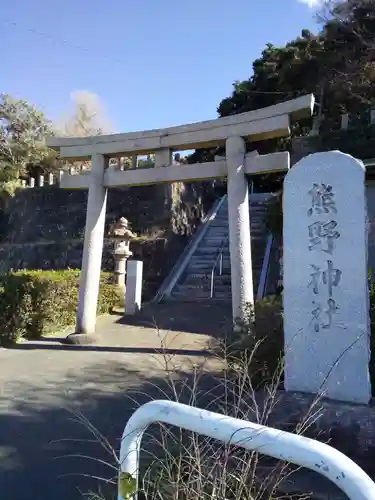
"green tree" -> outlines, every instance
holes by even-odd
[[[271,44],[267,44],[260,57],[253,62],[253,75],[247,80],[240,82],[234,82],[231,96],[222,100],[218,107],[218,112],[221,117],[257,109],[290,99],[309,92],[316,92],[319,85],[320,62],[319,60],[323,50],[321,38],[312,34],[307,30],[303,30],[300,37],[290,42],[284,47],[276,47]]]
[[[321,28],[319,33],[315,34],[303,29],[300,36],[280,48],[268,43],[260,55],[252,64],[252,74],[247,80],[234,82],[231,94],[221,101],[217,109],[219,118],[265,107],[312,92],[316,98],[315,118],[318,113],[323,131],[328,132],[339,127],[340,114],[347,112],[368,122],[368,110],[375,105],[375,0],[344,0],[328,2],[318,15]],[[290,139],[272,139],[263,142],[248,144],[248,150],[257,149],[261,154],[290,148]],[[222,154],[223,150],[217,148],[197,150],[189,157],[189,162],[212,161],[215,154]],[[292,123],[291,132],[292,136],[306,135],[312,127],[312,118]],[[264,178],[267,186],[270,180],[268,176]],[[263,179],[257,177],[256,181],[262,183]]]
[[[0,94],[0,195],[12,194],[19,185],[21,177],[26,176],[30,168],[35,165],[42,165],[46,169],[55,169],[56,156],[45,144],[45,136],[54,134],[50,124],[43,114],[25,100],[19,100],[12,97],[8,94]]]
[[[316,36],[307,30],[302,30],[301,36],[281,47],[268,44],[259,58],[253,62],[253,75],[247,80],[234,83],[231,95],[221,101],[218,107],[219,116],[226,116],[265,107],[307,93],[314,93],[321,108],[320,112],[330,120],[332,126],[342,112],[357,113],[375,103],[375,88],[373,84],[375,77],[375,2],[371,0],[347,0],[338,2],[330,2],[319,15],[322,30]],[[304,127],[312,125],[308,121],[295,124],[293,134],[304,133]]]
[[[375,89],[373,84],[375,79],[375,2],[371,0],[347,0],[329,2],[320,14],[322,29],[323,48],[329,68],[329,79],[325,102],[326,112],[334,115],[338,112],[360,113],[367,109],[375,103]]]

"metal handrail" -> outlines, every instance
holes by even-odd
[[[168,298],[185,270],[192,256],[198,247],[199,243],[201,242],[210,226],[213,220],[214,221],[222,206],[225,202],[228,195],[224,195],[223,197],[217,200],[201,222],[195,234],[193,234],[183,253],[180,256],[152,300],[153,303],[157,303],[161,301],[165,295]]]
[[[219,263],[219,273],[220,277],[222,275],[223,265],[223,251],[226,244],[228,242],[229,236],[228,236],[222,240],[217,256],[211,270],[211,274],[210,293],[210,297],[212,300],[214,293],[214,281],[216,268]]]
[[[272,247],[273,243],[273,234],[268,234],[267,241],[263,260],[262,265],[258,288],[257,293],[257,300],[260,300],[264,298],[266,292],[268,276],[270,264],[270,260]]]

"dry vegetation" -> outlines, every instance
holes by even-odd
[[[139,483],[137,487],[138,496],[163,500],[207,499],[250,500],[274,500],[280,498],[310,498],[310,495],[300,496],[284,496],[282,484],[297,468],[287,463],[271,459],[256,451],[251,452],[235,446],[230,446],[191,432],[159,424],[145,434],[142,443]],[[250,321],[247,332],[243,331],[230,343],[226,340],[215,346],[215,372],[213,372],[213,358],[209,357],[181,375],[175,357],[168,354],[168,346],[161,344],[166,382],[165,387],[157,387],[163,398],[211,410],[221,414],[266,425],[278,400],[278,392],[283,374],[283,359],[280,355],[273,372],[261,364],[259,357],[265,354],[262,339],[255,339],[254,326]],[[81,415],[76,415],[79,421],[85,425],[101,443],[110,457],[108,464],[109,475],[105,482],[114,485],[113,497],[91,492],[84,496],[89,500],[111,500],[116,498],[117,474],[120,464],[116,453],[107,440]],[[319,398],[317,397],[304,417],[293,430],[298,434],[304,434],[320,415]],[[135,481],[125,475],[121,485],[124,498],[133,498],[135,489]],[[128,392],[127,396],[137,403],[139,394]],[[246,336],[248,348],[243,343]],[[150,394],[153,389],[150,383]]]

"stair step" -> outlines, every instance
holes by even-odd
[[[185,279],[181,284],[181,286],[195,286],[209,284],[211,283],[211,274],[196,273],[192,274],[189,273]],[[231,281],[231,275],[217,275],[213,277],[216,284],[224,285],[230,287]]]
[[[206,232],[204,236],[205,237],[207,237],[209,235],[213,235],[222,236],[224,237],[229,235],[229,227],[227,228],[213,227],[209,227]]]
[[[209,265],[202,263],[204,264],[198,264],[189,266],[186,270],[186,275],[198,274],[211,275],[213,265]],[[230,265],[225,266],[223,265],[222,271],[222,275],[228,276],[232,275],[230,273]],[[218,271],[218,266],[216,269],[217,273]]]
[[[189,264],[188,273],[191,274],[191,273],[198,274],[202,273],[207,274],[207,272],[211,272],[212,269],[214,265],[214,262],[200,261],[202,262],[194,262]],[[222,267],[222,273],[230,275],[230,263],[228,262],[223,262]],[[216,266],[218,271],[219,268],[219,264]]]
[[[223,274],[230,274],[230,264],[229,260],[221,262],[213,260],[212,261],[204,260],[199,260],[201,261],[197,261],[191,262],[188,264],[194,268],[200,269],[204,267],[205,267],[211,271],[214,266],[214,264],[217,269],[219,269],[221,263],[221,266],[223,270]],[[195,274],[199,274],[198,270]],[[200,271],[203,273],[206,271]],[[226,273],[225,271],[226,268]]]
[[[203,283],[193,285],[195,284],[185,284],[177,285],[174,291],[181,292],[189,292],[206,293],[210,292],[211,286],[211,282]],[[218,292],[229,295],[231,294],[231,286],[229,285],[218,284],[214,284],[214,289]]]
[[[189,265],[188,269],[195,270],[204,269],[208,272],[210,272],[214,266],[214,262],[210,261],[197,261],[195,262],[191,262]],[[222,266],[223,268],[223,272],[230,273],[230,263],[228,262],[223,262]],[[190,271],[193,272],[195,271]],[[206,271],[201,271],[204,272]]]
[[[219,255],[220,254],[216,252],[200,251],[200,252],[196,254],[191,258],[190,263],[209,262],[213,264],[217,260],[215,259],[220,260]],[[223,263],[225,262],[229,264],[230,262],[230,256],[229,252],[223,252],[222,257]]]
[[[223,228],[225,229],[219,228],[210,228],[205,234],[203,238],[203,239],[209,237],[221,238],[223,239],[228,238],[229,234],[229,228]]]
[[[211,267],[217,262],[219,263],[221,259],[216,256],[217,255],[213,255],[210,257],[206,255],[208,254],[201,254],[203,255],[198,255],[191,259],[189,263],[193,265],[200,264],[210,265]],[[224,265],[230,267],[230,260],[229,255],[223,255],[222,262],[221,262],[224,267]]]
[[[171,294],[171,298],[178,300],[184,300],[193,301],[211,299],[211,290],[209,289],[204,290],[200,289],[175,289]],[[215,286],[213,294],[213,298],[221,300],[231,301],[231,294],[230,290],[223,291],[219,290]],[[256,294],[257,287],[258,286],[254,286],[254,291]]]
[[[207,277],[208,276],[207,273],[201,272],[202,271],[198,271],[196,272],[189,273],[188,272],[187,277],[191,279],[201,280]],[[228,281],[226,282],[230,283],[231,274],[230,273],[222,274],[217,273],[215,277],[215,278],[219,279],[223,281]]]
[[[198,300],[210,299],[210,294],[208,293],[203,292],[199,293],[198,292],[194,290],[193,293],[189,292],[187,293],[183,291],[176,291],[172,292],[171,296],[178,299]],[[214,298],[229,301],[231,300],[231,295],[219,292],[217,294],[216,292]]]
[[[222,254],[229,259],[230,253],[229,245],[226,245],[218,246],[202,243],[202,245],[195,251],[197,251],[197,255],[203,255],[203,254],[211,257],[214,256],[219,256],[217,255]]]
[[[203,241],[198,247],[196,251],[201,253],[207,251],[207,253],[212,254],[227,253],[229,256],[229,244],[227,244],[223,245],[223,244],[219,245],[214,243]]]
[[[214,261],[221,254],[224,259],[230,259],[230,250],[226,248],[221,250],[214,246],[210,246],[204,247],[203,246],[195,251],[191,259],[192,260],[204,258]],[[260,247],[252,246],[252,259],[258,257],[263,259],[264,254],[265,244]]]
[[[183,293],[186,295],[192,294],[191,295],[197,294],[199,297],[204,296],[211,296],[211,288],[210,286],[198,288],[199,287],[185,286],[180,286],[182,287],[177,287],[175,291],[178,293]],[[231,287],[216,286],[215,284],[214,288],[214,292],[216,296],[225,297],[231,297]]]
[[[266,212],[266,207],[261,203],[262,204],[257,203],[253,203],[249,205],[250,210],[253,212],[263,211]],[[228,207],[224,206],[223,205],[217,214],[228,213]]]
[[[209,239],[211,240],[202,240],[194,253],[199,252],[206,251],[206,249],[208,253],[215,253],[219,254],[222,249],[224,253],[229,251],[229,242],[224,242],[221,240],[218,241]],[[253,247],[256,249],[258,247],[262,249],[262,253],[265,246],[266,241],[263,235],[253,234],[251,239]]]
[[[229,243],[225,237],[223,238],[220,236],[215,236],[211,235],[213,236],[206,236],[202,241],[203,243],[211,245],[211,244],[220,245],[225,245],[223,244],[229,245]]]
[[[170,299],[185,302],[208,301],[231,302],[231,272],[229,242],[228,205],[226,201],[217,213],[215,218],[210,221],[203,237],[191,258],[181,278],[172,292]],[[251,199],[249,204],[250,212],[250,223],[254,292],[256,293],[261,273],[266,243],[266,228],[265,221],[266,209],[265,202],[266,196],[256,195],[255,199]],[[214,298],[210,298],[211,290],[211,281],[212,271],[214,271]],[[222,258],[222,274],[219,274],[220,254]]]
[[[203,254],[204,255],[197,256],[190,260],[189,264],[196,265],[204,264],[207,265],[212,266],[215,264],[216,260],[215,256],[211,257],[207,257],[207,256]],[[229,256],[223,256],[222,265],[229,266],[230,266],[230,261]],[[219,263],[220,259],[218,259]]]
[[[171,301],[190,303],[193,302],[193,303],[197,302],[197,301],[196,297],[191,296],[183,294],[176,294],[172,293],[166,300]],[[216,297],[210,298],[209,296],[199,297],[199,302],[208,302],[214,304],[216,303],[229,304],[231,303],[231,297],[227,297],[223,298]]]
[[[185,276],[183,283],[184,283],[188,280],[195,280],[197,283],[211,280],[211,273],[212,269],[206,267],[207,271],[203,267],[198,267],[194,269],[188,270]],[[223,274],[220,275],[217,268],[214,279],[220,282],[229,283],[231,282],[231,278],[230,269],[226,270],[223,269]],[[253,280],[257,280],[261,273],[261,269],[259,268],[253,270]]]
[[[206,241],[214,241],[217,245],[229,244],[229,234],[226,233],[222,235],[220,233],[219,235],[215,233],[212,233],[205,235],[201,242],[202,243]]]
[[[228,253],[227,255],[223,254],[222,261],[217,254],[211,254],[203,253],[205,254],[196,255],[189,261],[188,265],[198,265],[203,264],[207,265],[212,266],[216,263],[219,264],[221,260],[223,266],[230,266],[230,257]],[[259,252],[252,252],[252,260],[253,268],[261,267],[264,259],[264,254]]]
[[[207,255],[207,257],[214,258],[220,254],[221,252],[224,258],[225,257],[229,258],[230,253],[228,248],[225,247],[220,250],[220,247],[218,248],[213,245],[211,246],[205,246],[201,245],[203,246],[198,247],[196,251],[194,253],[192,259],[196,256]]]
[[[215,261],[213,260],[197,260],[189,263],[189,268],[200,268],[204,267],[208,269],[206,270],[211,270],[215,263]],[[223,261],[222,265],[224,269],[228,269],[226,270],[230,271],[230,264],[229,260],[227,261]]]
[[[211,297],[211,286],[203,287],[199,288],[195,287],[182,286],[174,289],[171,293],[175,296],[182,296],[189,297],[193,299],[199,299],[204,298]],[[214,285],[213,289],[213,293],[216,297],[225,298],[231,299],[231,287],[226,287],[218,286]],[[253,285],[254,292],[255,294],[258,288],[258,283],[254,282]]]
[[[191,272],[187,273],[181,282],[177,284],[177,286],[188,285],[196,286],[201,285],[203,286],[211,283],[212,272],[206,273],[201,271],[200,269],[195,272]],[[231,282],[231,275],[228,273],[220,275],[219,270],[214,274],[214,281],[221,285],[230,286]]]
[[[204,236],[202,240],[203,241],[207,238],[209,239],[214,238],[221,239],[219,240],[224,241],[229,238],[229,232],[227,231],[222,232],[212,231],[208,231]]]
[[[205,242],[197,248],[198,255],[202,254],[206,254],[210,256],[217,256],[221,253],[228,256],[229,258],[230,252],[229,247],[228,245],[224,246],[221,246],[213,244],[208,243],[208,244]]]
[[[209,225],[210,228],[219,226],[220,227],[229,227],[228,218],[228,216],[222,217],[216,217]],[[264,216],[259,216],[259,217],[254,214],[251,214],[251,225],[257,226],[264,226]]]

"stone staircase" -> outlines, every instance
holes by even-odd
[[[211,300],[227,302],[231,300],[231,284],[228,217],[228,207],[227,200],[225,200],[214,217],[209,223],[206,231],[168,297],[169,300],[192,301]],[[270,195],[262,194],[252,194],[250,201],[250,208],[252,252],[254,294],[256,298],[266,246],[267,236],[264,222],[265,210],[264,201]],[[211,299],[212,274],[213,276],[213,293]],[[222,265],[222,273],[219,272]]]

